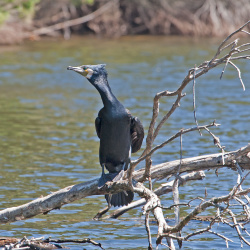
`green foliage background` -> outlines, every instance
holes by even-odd
[[[33,17],[33,16],[35,12],[35,5],[41,1],[42,0],[22,0],[24,1],[16,0],[4,0],[4,1],[0,3],[0,25],[4,23],[11,15],[16,15],[22,19],[27,20],[28,20]]]
[[[42,0],[4,0],[0,2],[0,25],[2,25],[9,17],[13,16],[17,16],[23,20],[26,21],[30,21],[34,15],[35,13],[35,7],[37,3],[44,1]],[[69,0],[75,7],[83,5],[81,4],[93,5],[95,1],[96,0]]]

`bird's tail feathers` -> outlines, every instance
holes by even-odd
[[[115,207],[118,206],[123,206],[127,205],[132,202],[134,197],[134,193],[131,191],[124,191],[114,194],[106,194],[105,197],[107,201],[108,204]],[[114,174],[110,173],[105,175],[106,180],[110,178],[113,178],[112,181],[118,181],[122,179],[124,175],[124,170],[122,170],[114,176]]]
[[[106,194],[105,197],[107,201],[108,204],[115,207],[118,206],[122,206],[127,205],[132,202],[134,197],[134,193],[131,191],[124,191],[114,194]],[[123,178],[124,174],[124,170],[122,169],[120,172],[116,173],[109,173],[105,174],[103,170],[103,172],[100,179],[99,178],[98,187],[99,189],[103,187],[104,186],[106,182],[111,181],[115,182],[120,180]]]
[[[98,182],[98,187],[99,189],[103,187],[106,183],[106,182],[111,181],[115,182],[121,180],[123,178],[124,174],[124,170],[119,171],[121,172],[116,173],[112,173],[102,174]]]
[[[104,186],[106,182],[110,181],[114,181],[114,182],[118,181],[122,179],[124,175],[124,170],[126,166],[126,163],[124,163],[121,169],[120,165],[119,167],[121,170],[116,171],[118,172],[109,173],[105,174],[104,168],[105,170],[105,164],[102,164],[102,174],[100,180],[99,178],[98,187],[99,189],[103,187]]]
[[[118,206],[123,206],[127,205],[132,202],[134,197],[134,193],[131,191],[124,191],[119,193],[113,194],[106,194],[105,197],[107,201],[107,203],[115,207]]]

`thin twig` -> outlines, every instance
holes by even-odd
[[[250,22],[250,20],[247,22],[238,29],[232,33],[225,39],[224,40],[220,45],[217,50],[216,54],[215,55],[209,63],[210,64],[212,64],[217,57],[220,53],[222,50],[222,48],[227,41],[233,36],[239,32],[243,30],[243,28],[247,26]]]
[[[243,32],[249,35],[250,35],[250,33],[244,30],[240,30]]]
[[[236,230],[240,239],[241,240],[246,244],[250,246],[250,242],[248,241],[243,237],[239,227],[239,224],[238,224],[234,214],[231,210],[228,209],[228,212],[232,217],[235,227]]]
[[[228,57],[224,67],[221,73],[220,78],[221,80],[224,73],[229,61],[230,61],[231,57]]]
[[[147,212],[145,216],[145,225],[148,237],[149,247],[148,245],[148,250],[152,250],[153,249],[152,245],[152,241],[151,236],[149,222],[149,212]]]
[[[231,46],[232,44],[231,50],[233,50],[237,44],[239,40],[238,37],[237,39],[228,44],[221,49],[221,51],[222,51]]]
[[[104,250],[104,248],[103,248],[101,243],[98,243],[94,241],[89,238],[85,239],[69,239],[61,240],[51,239],[49,238],[43,241],[46,243],[79,243],[77,244],[85,243],[89,243],[95,246],[97,246]]]
[[[241,75],[241,71],[240,70],[233,62],[229,61],[230,64],[234,67],[235,67],[238,73],[238,76],[242,85],[243,89],[244,92],[245,90],[245,86],[242,79]]]
[[[244,56],[231,57],[231,62],[232,60],[236,60],[245,59],[250,60],[250,55],[242,55]]]
[[[225,154],[224,148],[226,147],[222,146],[221,146],[219,137],[215,136],[206,126],[205,130],[209,132],[210,136],[211,134],[214,140],[214,145],[215,145],[221,149],[222,153],[222,157],[223,165],[225,165],[224,152]]]
[[[249,46],[250,44],[250,43],[247,43],[240,45],[237,47],[238,49],[242,47]]]
[[[148,156],[153,154],[154,152],[163,147],[170,142],[177,138],[182,134],[184,134],[188,133],[192,131],[195,131],[199,129],[203,129],[214,126],[219,126],[221,125],[214,122],[208,125],[200,126],[197,128],[198,127],[193,127],[188,129],[184,129],[181,131],[180,131],[174,135],[164,142],[159,145],[155,146],[148,154],[141,157],[136,160],[131,162],[131,165],[138,165],[141,161],[145,160]]]
[[[178,204],[174,204],[168,207],[160,207],[165,210],[170,210],[175,207],[180,206],[185,206],[190,207],[190,204],[188,203],[176,203]]]
[[[211,230],[208,230],[208,232],[213,234],[219,237],[220,237],[226,241],[226,244],[228,248],[228,241],[232,242],[234,241],[226,237],[221,234],[215,232]]]
[[[193,72],[193,105],[194,119],[198,129],[198,127],[199,127],[196,115],[196,106],[195,101],[196,103],[195,99],[196,101],[195,92],[195,81],[196,77],[195,79],[196,69],[196,65]],[[198,130],[200,134],[201,137],[202,135],[202,134],[199,128]]]
[[[167,229],[167,233],[172,233],[180,231],[188,222],[198,214],[205,210],[207,208],[211,206],[217,206],[216,204],[220,203],[221,202],[226,202],[232,199],[232,194],[231,192],[227,195],[219,197],[215,197],[211,199],[208,201],[206,201],[202,204],[198,206],[182,220],[179,224],[172,228],[168,230]],[[250,188],[247,188],[247,189],[240,191],[237,192],[233,195],[242,195],[246,194],[250,192]]]

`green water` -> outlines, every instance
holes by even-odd
[[[111,87],[115,95],[134,115],[139,117],[147,131],[150,122],[153,98],[156,92],[167,90],[173,91],[178,87],[188,71],[193,66],[211,58],[220,42],[215,40],[195,40],[191,39],[141,36],[142,37],[126,37],[116,40],[110,40],[80,37],[68,40],[29,42],[19,46],[0,48],[0,202],[0,209],[20,205],[64,187],[99,177],[101,173],[98,157],[99,142],[95,132],[94,120],[102,104],[97,92],[83,77],[65,69],[70,65],[106,63]],[[41,215],[31,219],[0,226],[0,236],[20,237],[25,236],[64,238],[91,238],[103,244],[105,249],[147,249],[147,240],[143,216],[140,208],[129,212],[119,219],[97,222],[92,220],[96,213],[107,205],[103,196],[97,196],[84,199],[54,211],[45,216]],[[209,124],[215,119],[222,124],[220,128],[211,130],[218,136],[228,151],[237,149],[249,143],[250,129],[250,63],[238,63],[242,70],[242,76],[246,86],[246,92],[242,91],[240,82],[234,69],[229,67],[221,81],[219,78],[222,67],[215,69],[202,78],[197,79],[196,93],[197,117],[200,124]],[[229,191],[232,183],[236,183],[237,176],[231,171],[221,171],[220,182],[213,172],[208,172],[205,181],[191,183],[180,189],[183,201],[195,197],[207,187],[209,196],[222,195]],[[164,126],[155,143],[160,143],[183,128],[187,128],[195,125],[192,107],[192,85],[186,88],[187,96],[181,100],[181,106]],[[220,152],[213,144],[211,137],[205,133],[201,138],[197,132],[183,137],[183,156],[187,157]],[[184,242],[184,249],[200,249],[208,244],[214,249],[226,247],[222,239],[209,235],[204,235],[196,242]],[[179,158],[179,141],[177,140],[158,152],[152,159],[155,164]],[[233,249],[240,246],[238,240],[228,228],[222,225],[218,230],[222,233],[228,232],[229,236],[234,238],[235,243],[228,244]],[[161,117],[174,102],[173,98],[161,100]],[[206,223],[193,222],[186,230],[193,228],[204,228]],[[164,205],[172,203],[170,194],[161,198]],[[153,222],[151,228],[154,238],[157,232],[157,226]],[[96,249],[91,246],[84,246],[88,249]],[[132,157],[137,158],[142,151]],[[72,245],[72,250],[80,247]]]

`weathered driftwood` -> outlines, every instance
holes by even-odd
[[[10,250],[24,249],[27,250],[47,250],[67,248],[58,244],[61,243],[74,243],[81,244],[88,243],[100,248],[100,249],[104,249],[100,243],[94,241],[89,238],[85,239],[66,239],[62,240],[52,239],[50,238],[44,239],[44,237],[36,238],[32,237],[31,239],[28,239],[25,235],[22,239],[6,237],[1,237],[0,240],[0,249],[3,250],[9,249]],[[55,244],[52,243],[57,243]]]
[[[226,166],[235,169],[235,161],[237,161],[241,168],[246,169],[250,169],[250,144],[236,151],[227,152],[222,155],[221,153],[208,155],[204,155],[190,158],[182,159],[182,165],[180,171],[180,173],[204,170],[221,168]],[[172,174],[176,174],[180,163],[180,159],[175,161],[167,162],[154,166],[152,166],[151,171],[151,179],[162,179]],[[133,173],[133,178],[137,180],[137,181],[141,181],[142,176],[145,170],[143,169],[137,171]],[[225,162],[223,166],[223,164],[223,157]]]
[[[39,214],[45,214],[54,209],[58,209],[64,205],[91,195],[97,195],[104,194],[109,192],[114,193],[123,190],[128,190],[132,188],[126,180],[111,184],[102,190],[98,190],[98,179],[93,179],[93,180],[75,185],[66,187],[49,195],[34,200],[26,204],[19,206],[5,209],[0,212],[0,223],[7,223],[30,218]],[[220,168],[226,166],[234,169],[236,161],[243,169],[250,169],[250,144],[238,150],[230,152],[224,154],[225,165],[222,164],[222,154],[215,154],[184,159],[183,159],[180,173]],[[179,159],[175,161],[169,162],[153,166],[151,170],[151,179],[162,179],[172,174],[175,174],[180,162]],[[143,177],[144,169],[142,169],[134,172],[133,178],[138,181]]]
[[[112,213],[107,216],[106,216],[102,219],[117,218],[126,212],[134,208],[136,208],[142,206],[146,204],[146,201],[143,197],[142,199],[135,201],[131,203],[126,206],[119,208]],[[197,171],[199,172],[194,172],[181,176],[181,181],[179,182],[179,186],[182,185],[183,185],[187,182],[197,180],[201,180],[205,178],[205,173],[202,171]],[[160,196],[164,194],[172,192],[174,180],[167,183],[162,184],[156,189],[154,191],[157,196]]]

